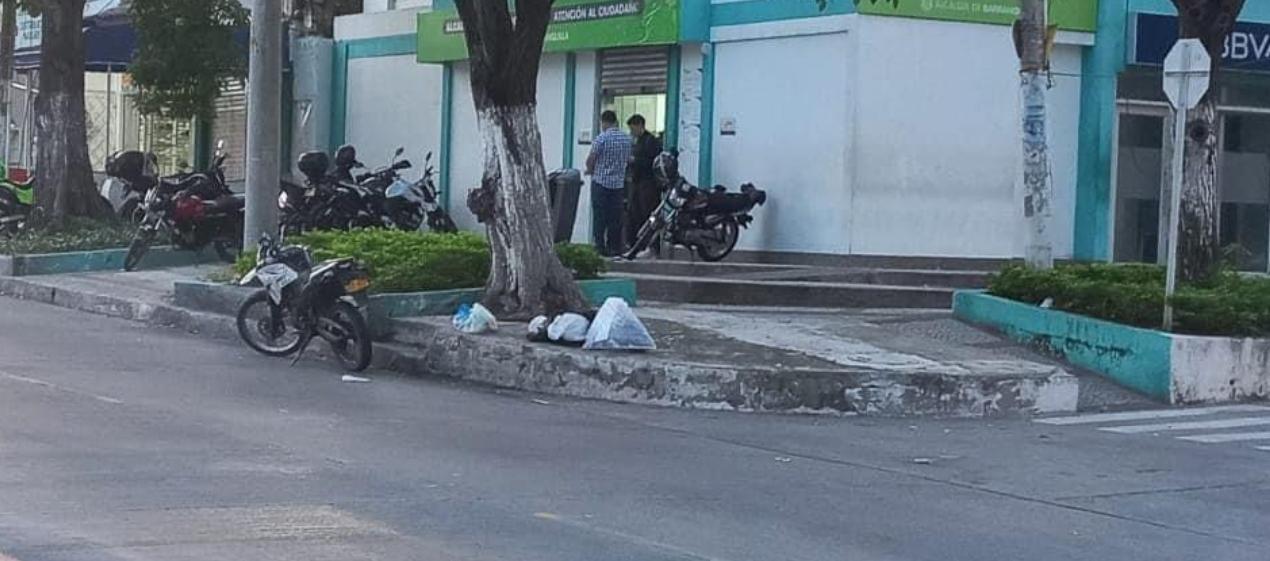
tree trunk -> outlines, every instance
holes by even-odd
[[[1024,0],[1018,25],[1021,61],[1021,86],[1023,103],[1024,215],[1027,223],[1025,257],[1028,266],[1039,269],[1053,268],[1053,255],[1049,229],[1052,213],[1051,201],[1052,197],[1046,127],[1046,96],[1047,82],[1046,37],[1047,33],[1045,0]]]
[[[1183,187],[1179,217],[1178,269],[1181,280],[1191,282],[1203,280],[1215,272],[1219,251],[1218,216],[1220,206],[1217,185],[1218,113],[1214,96],[1209,95],[1188,114],[1184,155]]]
[[[464,25],[469,52],[472,90],[482,140],[485,168],[481,186],[469,195],[469,206],[486,228],[494,259],[482,303],[500,317],[523,319],[551,310],[584,310],[588,304],[569,271],[560,262],[551,243],[550,217],[540,131],[536,117],[536,82],[552,2],[548,0],[517,0],[517,19],[513,22],[506,3],[476,0],[458,0],[457,6]]]
[[[42,41],[40,90],[36,100],[36,117],[38,140],[36,187],[36,205],[44,209],[50,226],[58,229],[69,216],[102,216],[105,211],[94,188],[91,164],[88,153],[85,109],[84,50],[82,27],[83,0],[47,0],[43,2]]]
[[[1189,112],[1186,133],[1181,209],[1179,215],[1178,245],[1179,275],[1182,281],[1193,282],[1209,278],[1217,269],[1219,247],[1218,224],[1220,207],[1217,181],[1218,137],[1218,115],[1215,91],[1220,83],[1218,75],[1226,40],[1233,28],[1246,0],[1173,0],[1179,15],[1179,38],[1199,38],[1213,59],[1211,82],[1213,86],[1197,108]]]
[[[0,16],[0,128],[5,136],[0,137],[0,150],[5,151],[0,157],[5,163],[7,169],[10,156],[8,152],[11,133],[9,125],[11,121],[12,107],[12,89],[11,82],[13,75],[16,40],[16,22],[17,0],[3,0]]]

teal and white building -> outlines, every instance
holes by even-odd
[[[814,0],[557,0],[559,22],[551,30],[539,80],[539,116],[547,168],[581,167],[602,109],[642,113],[681,153],[686,176],[702,184],[755,182],[772,196],[740,243],[743,250],[848,255],[1019,257],[1023,250],[1018,65],[1009,24],[1017,13],[1017,0],[916,0],[899,4],[831,0],[823,11]],[[1153,260],[1164,118],[1157,50],[1172,43],[1168,28],[1175,10],[1168,0],[1070,0],[1051,3],[1051,21],[1061,26],[1052,55],[1049,128],[1055,197],[1053,223],[1056,256],[1089,260]],[[476,228],[462,201],[480,179],[480,153],[461,37],[454,33],[453,0],[368,0],[366,13],[337,20],[330,93],[329,147],[352,142],[369,164],[402,145],[416,162],[433,151],[450,207],[461,225]],[[1218,87],[1223,109],[1222,239],[1248,249],[1247,267],[1266,270],[1270,246],[1270,2],[1248,2]],[[574,239],[587,240],[590,225],[584,199]]]

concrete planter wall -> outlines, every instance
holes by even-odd
[[[996,297],[977,291],[960,291],[954,297],[954,314],[964,321],[993,328],[1020,342],[1044,348],[1077,365],[1102,374],[1125,386],[1158,400],[1174,404],[1206,403],[1270,397],[1270,340],[1260,339],[1186,336],[1133,327],[1043,308]]]
[[[10,256],[0,256],[0,276],[26,276],[112,270],[122,270],[127,251],[126,249],[108,249],[104,250],[45,254],[33,254]],[[199,252],[179,250],[169,247],[155,247],[148,252],[142,261],[141,268],[146,269],[183,266],[215,262],[217,258],[212,251]]]

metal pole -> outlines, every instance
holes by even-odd
[[[280,0],[252,0],[249,77],[247,161],[246,180],[247,184],[246,219],[244,231],[244,249],[254,249],[262,234],[274,234],[277,222],[275,199],[281,173],[280,160],[282,61],[282,10]]]
[[[107,65],[106,104],[106,143],[105,148],[106,157],[109,158],[111,153],[112,123],[113,103],[112,104],[113,82],[113,66]]]
[[[1047,79],[1044,73],[1047,67],[1047,0],[1022,0],[1020,20],[1021,86],[1023,102],[1022,120],[1024,215],[1027,226],[1025,230],[1025,259],[1028,266],[1039,269],[1053,268],[1053,251],[1050,232],[1052,190],[1048,150],[1046,102]]]
[[[1180,85],[1182,103],[1178,104],[1174,121],[1173,140],[1174,144],[1172,168],[1172,181],[1170,197],[1169,235],[1163,324],[1164,330],[1171,331],[1173,326],[1174,312],[1171,300],[1176,290],[1178,270],[1179,219],[1182,196],[1185,150],[1185,139],[1187,111],[1184,100],[1189,99],[1190,85],[1190,76],[1184,76]]]

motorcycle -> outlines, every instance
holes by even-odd
[[[364,268],[350,258],[330,260],[314,266],[310,251],[302,246],[279,247],[266,235],[260,240],[256,267],[239,282],[244,286],[261,285],[262,289],[252,294],[240,307],[236,316],[238,334],[251,349],[268,356],[281,357],[294,355],[292,366],[299,360],[315,336],[326,340],[340,363],[349,370],[359,372],[368,368],[372,358],[372,343],[364,314],[367,306],[370,277]]]
[[[457,226],[439,202],[438,192],[434,182],[435,171],[431,164],[432,153],[427,154],[424,176],[412,184],[398,173],[413,166],[408,160],[398,160],[405,150],[399,147],[388,166],[354,176],[353,170],[366,168],[356,158],[356,149],[350,145],[337,150],[333,168],[328,172],[330,161],[324,152],[309,152],[300,157],[299,166],[306,179],[306,186],[285,186],[279,196],[283,236],[310,230],[323,229],[348,229],[362,227],[382,227],[410,231],[421,230],[426,224],[431,231],[452,233],[457,231]]]
[[[404,149],[399,148],[394,157],[394,161],[390,166],[359,177],[358,183],[372,191],[372,205],[382,202],[384,215],[394,228],[409,231],[420,230],[426,225],[431,232],[453,233],[458,231],[457,226],[439,202],[438,192],[434,181],[435,171],[431,164],[432,152],[425,156],[425,170],[422,178],[412,183],[399,175],[398,171],[412,167],[408,160],[397,161]]]
[[[733,251],[738,241],[741,228],[747,228],[754,221],[751,213],[754,208],[765,204],[768,195],[751,184],[742,184],[740,193],[728,193],[722,185],[708,191],[693,186],[679,175],[677,154],[669,152],[659,155],[654,165],[654,172],[664,191],[662,202],[641,228],[633,246],[623,257],[633,261],[638,254],[649,248],[656,238],[668,239],[674,244],[686,247],[707,263],[721,261]]]
[[[158,160],[156,155],[133,150],[116,152],[107,158],[106,167],[107,176],[99,187],[99,194],[120,219],[132,224],[139,224],[145,215],[142,204],[149,189],[157,183],[158,173]],[[190,174],[180,174],[164,178],[171,182],[179,182]],[[134,177],[134,181],[126,181],[119,178],[123,175]]]
[[[118,178],[131,184],[133,189],[149,184],[141,208],[144,214],[125,258],[124,271],[134,271],[160,233],[167,233],[175,246],[183,250],[200,251],[211,245],[221,260],[230,263],[235,261],[241,248],[244,219],[244,199],[232,192],[226,184],[223,168],[226,157],[222,142],[218,143],[216,154],[207,172],[191,174],[177,178],[155,178],[144,169],[137,169],[133,166],[120,166],[115,169]]]
[[[29,180],[25,182],[14,182],[9,179],[7,166],[0,161],[0,235],[12,236],[22,231],[29,223],[35,210],[33,180]]]

